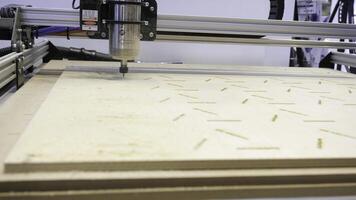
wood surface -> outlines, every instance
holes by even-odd
[[[0,177],[0,193],[15,192],[40,192],[78,190],[78,191],[85,190],[133,189],[146,188],[159,188],[192,187],[205,186],[209,187],[218,186],[230,186],[237,185],[241,186],[268,185],[284,184],[288,185],[313,184],[317,185],[322,184],[351,184],[356,182],[356,176],[355,169],[335,168],[329,169],[276,169],[236,170],[203,170],[199,171],[195,170],[177,171],[142,171],[112,172],[66,172],[5,174]]]
[[[1,120],[0,137],[0,199],[117,199],[205,199],[215,197],[220,198],[255,197],[327,196],[332,195],[355,195],[356,189],[354,182],[356,175],[355,168],[337,168],[332,166],[321,168],[261,169],[219,170],[188,171],[184,170],[180,171],[141,171],[81,172],[77,171],[63,172],[17,173],[10,173],[4,174],[1,169],[4,157],[30,121],[46,98],[57,78],[56,76],[47,76],[48,71],[59,73],[68,66],[84,66],[90,68],[96,67],[111,68],[113,63],[99,62],[53,61],[44,66],[45,75],[37,76],[29,81],[22,89],[10,97],[4,104],[0,105]],[[282,76],[286,73],[314,76],[323,76],[345,78],[353,78],[353,75],[327,70],[315,69],[263,68],[263,71]],[[168,68],[210,68],[215,66],[185,65],[166,65],[157,64],[153,66]],[[259,67],[242,67],[241,71],[250,71],[256,73]],[[130,65],[130,67],[150,67],[148,63],[138,65]],[[239,66],[217,66],[223,68],[235,68],[240,70]],[[337,199],[354,199],[355,197],[337,197]],[[135,189],[114,189],[112,188],[126,188],[134,187]],[[148,188],[151,186],[165,188]],[[282,182],[284,185],[275,185]],[[297,184],[306,182],[310,184]],[[234,186],[230,184],[237,184],[240,186]],[[66,190],[79,190],[69,192]],[[223,186],[215,186],[224,183]],[[176,188],[182,185],[186,186]]]
[[[206,187],[208,186],[198,187],[151,188],[129,189],[95,190],[69,191],[30,192],[24,192],[14,193],[12,192],[0,194],[0,199],[13,200],[20,200],[24,199],[29,200],[65,200],[69,199],[78,200],[113,200],[117,199],[134,200],[146,199],[159,200],[163,199],[178,200],[205,199],[234,199],[269,198],[296,197],[310,197],[329,197],[330,200],[334,198],[340,200],[353,200],[356,198],[349,195],[355,195],[356,184],[352,183],[342,184],[316,184],[274,185],[232,186],[218,186]]]
[[[356,82],[354,76],[329,70],[250,67],[236,69],[252,75],[208,75],[186,74],[147,74],[131,73],[123,81],[120,74],[81,72],[64,72],[4,164],[8,172],[30,171],[113,170],[135,170],[241,168],[355,166],[356,150],[356,131],[350,120],[356,113]],[[271,73],[280,75],[260,75]],[[213,65],[204,68],[214,69]]]
[[[13,146],[27,126],[34,115],[41,105],[45,100],[50,90],[53,86],[57,79],[57,77],[53,76],[36,76],[22,88],[12,95],[4,102],[0,106],[0,172],[0,176],[3,168],[2,164],[8,154]]]

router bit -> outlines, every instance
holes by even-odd
[[[125,74],[128,73],[128,67],[127,60],[121,60],[121,65],[119,71],[123,76],[124,78],[125,76]]]

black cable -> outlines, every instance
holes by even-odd
[[[15,8],[9,6],[5,6],[5,7],[0,8],[0,17],[5,18],[14,18],[15,14]]]
[[[330,16],[328,21],[330,22],[328,23],[332,23],[339,8],[340,4],[340,0],[337,1],[339,2],[336,3],[334,8]]]
[[[112,58],[110,55],[97,52],[93,50],[88,50],[83,48],[79,48],[69,47],[71,48],[56,46],[57,49],[59,53],[64,58],[66,58],[70,60],[78,60],[97,61],[119,61],[117,60]]]
[[[15,17],[16,9],[19,7],[31,7],[31,5],[12,4],[7,4],[9,5],[6,5],[0,8],[0,17],[5,18],[13,18]]]
[[[4,47],[6,48],[1,48],[0,51],[0,57],[4,56],[8,54],[12,53],[12,48],[10,47]]]
[[[308,65],[303,49],[299,47],[297,47],[295,52],[296,54],[296,58],[298,67],[308,67]],[[298,4],[297,0],[295,0],[294,13],[293,20],[295,21],[299,21],[299,15]],[[292,39],[299,40],[305,40],[308,38],[295,37]]]
[[[80,5],[76,6],[75,7],[76,0],[73,0],[72,3],[72,8],[75,9],[79,9],[80,7]]]
[[[285,0],[270,0],[270,8],[269,19],[276,20],[282,20],[284,15],[285,5]]]

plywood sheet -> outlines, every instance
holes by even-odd
[[[53,76],[49,77],[37,76],[32,78],[28,83],[14,94],[9,97],[6,101],[0,104],[0,180],[2,175],[3,167],[3,163],[6,157],[9,152],[29,123],[31,119],[35,114],[37,110],[45,99],[46,99],[47,95],[54,84],[57,78]]]
[[[45,200],[49,199],[58,200],[71,199],[76,200],[80,200],[84,199],[89,200],[114,200],[118,199],[131,200],[149,199],[156,200],[164,199],[175,200],[208,199],[244,199],[259,198],[263,199],[270,198],[276,199],[277,198],[281,199],[284,197],[294,197],[287,200],[297,199],[300,200],[318,198],[321,200],[331,200],[335,199],[342,200],[354,200],[354,197],[349,195],[354,195],[356,185],[352,183],[347,183],[345,184],[317,184],[319,185],[308,184],[282,185],[278,184],[265,186],[263,185],[257,185],[243,186],[239,185],[229,186],[215,186],[209,187],[205,186],[193,187],[177,187],[171,188],[167,187],[159,188],[122,189],[100,190],[65,191],[34,192],[11,193],[0,193],[0,200],[20,200],[24,199],[33,200]],[[307,198],[300,198],[302,197],[309,197]]]
[[[337,72],[321,70],[325,76],[318,76],[317,71],[299,70],[294,69],[281,76],[214,75],[172,74],[130,74],[124,80],[120,80],[120,75],[88,72],[64,72],[48,97],[7,159],[5,167],[9,171],[64,170],[76,170],[169,169],[261,167],[325,166],[330,165],[355,166],[356,150],[356,128],[351,122],[356,113],[356,80],[352,75],[342,76]],[[278,69],[280,73],[286,70]]]

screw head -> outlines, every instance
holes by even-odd
[[[151,38],[154,37],[154,33],[152,32],[150,32],[149,35]]]
[[[145,7],[149,7],[150,6],[149,2],[145,2],[144,5]]]
[[[155,11],[155,8],[154,7],[150,7],[150,11],[153,12]]]
[[[149,22],[148,21],[144,21],[144,25],[147,26],[149,25]]]
[[[143,34],[140,34],[139,37],[141,39],[143,39]]]
[[[102,38],[106,38],[107,34],[105,32],[101,32],[101,36]]]

